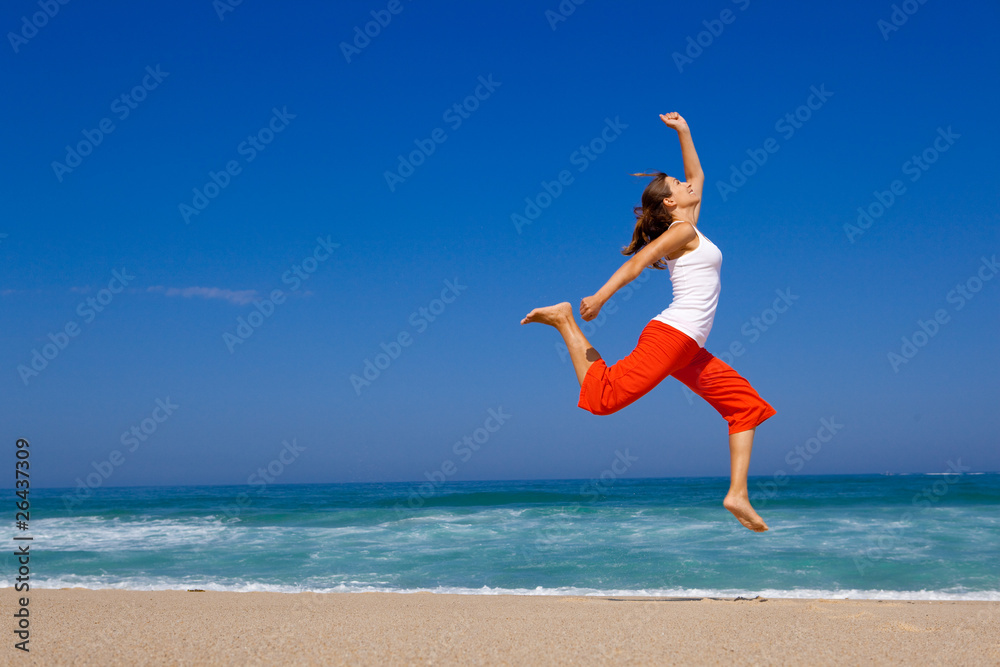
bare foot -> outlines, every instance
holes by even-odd
[[[724,507],[737,517],[742,525],[751,530],[757,532],[763,532],[768,530],[768,526],[753,508],[747,496],[730,493],[729,492],[723,502]]]
[[[558,327],[559,323],[573,317],[572,312],[572,305],[568,302],[564,302],[550,306],[532,309],[521,322],[522,325],[527,323],[536,322]]]

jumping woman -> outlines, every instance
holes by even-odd
[[[722,504],[747,528],[760,533],[769,529],[748,500],[747,476],[756,426],[776,413],[737,372],[703,348],[714,320],[720,290],[721,251],[697,228],[704,178],[688,125],[677,112],[659,115],[664,124],[678,132],[686,175],[686,183],[660,172],[635,176],[653,176],[634,211],[637,219],[631,243],[621,253],[631,256],[595,295],[581,299],[580,314],[585,322],[595,319],[603,306],[618,290],[639,276],[645,268],[668,269],[673,288],[673,302],[644,327],[633,352],[609,367],[586,339],[575,320],[570,302],[533,309],[520,323],[538,322],[555,327],[564,338],[581,388],[578,406],[597,415],[607,415],[628,406],[669,376],[673,376],[711,404],[728,421],[731,464],[731,486]]]

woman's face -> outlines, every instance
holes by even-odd
[[[674,177],[667,178],[671,191],[671,196],[664,200],[667,207],[671,208],[670,200],[673,200],[673,207],[682,208],[698,203],[700,200],[695,193],[692,187],[686,182],[682,182],[678,179]]]

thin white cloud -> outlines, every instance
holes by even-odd
[[[159,292],[169,297],[220,299],[236,305],[246,305],[258,298],[257,290],[232,290],[213,287],[193,287],[181,288],[158,286],[147,287],[147,292]]]

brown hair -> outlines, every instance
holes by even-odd
[[[664,207],[663,200],[670,197],[672,193],[668,181],[668,174],[661,172],[631,174],[636,177],[654,177],[644,190],[641,199],[641,205],[633,207],[633,212],[636,217],[636,222],[631,243],[622,250],[622,255],[633,255],[657,238],[664,232],[673,220],[671,213]],[[660,257],[652,264],[650,268],[661,269],[668,268]]]

